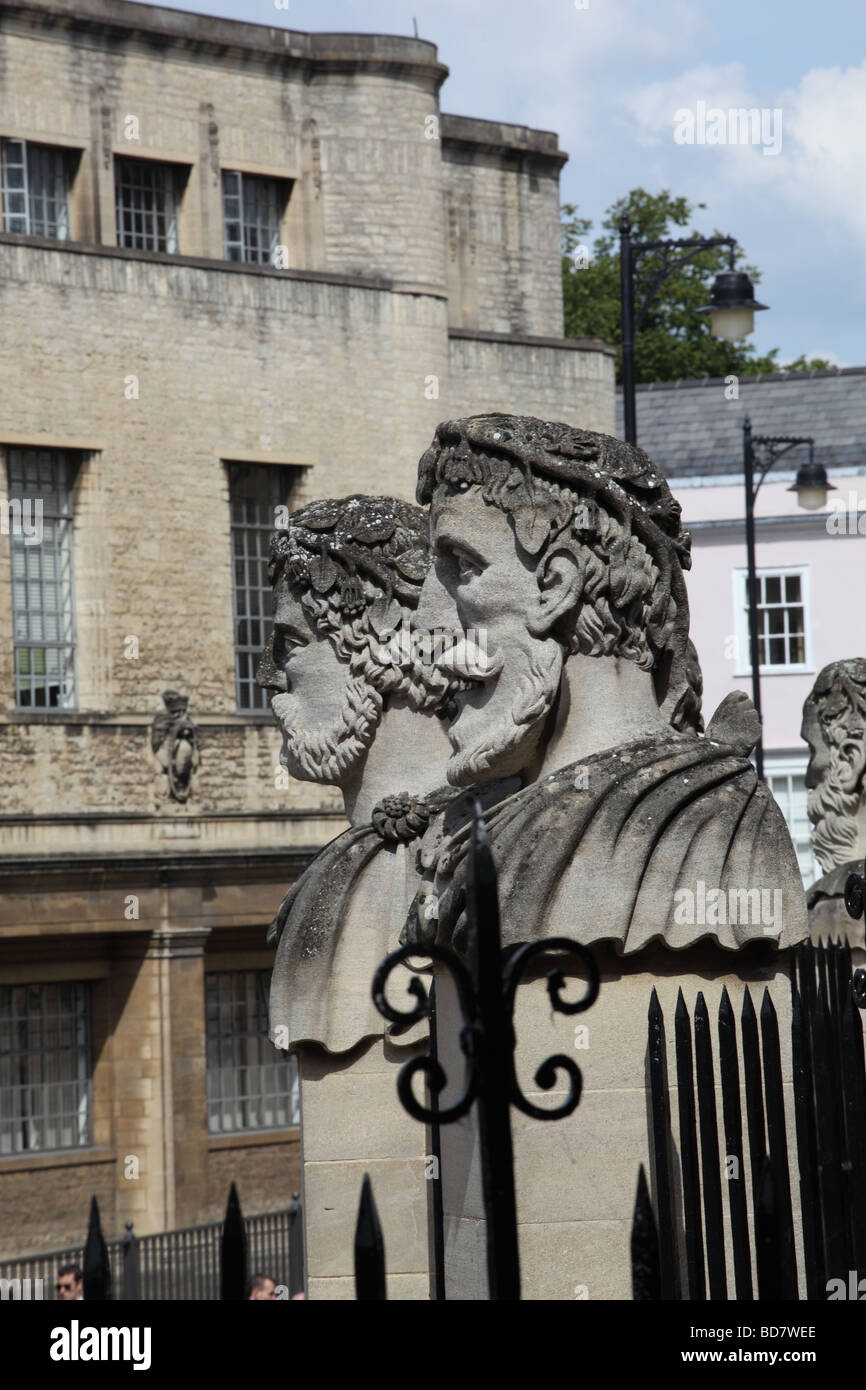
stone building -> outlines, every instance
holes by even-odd
[[[265,1039],[266,927],[289,881],[343,825],[335,802],[309,784],[285,784],[276,730],[252,677],[267,623],[265,547],[279,507],[354,490],[412,495],[417,460],[440,418],[499,408],[613,431],[613,355],[601,342],[562,339],[558,175],[565,159],[552,132],[440,114],[439,91],[448,73],[431,42],[375,35],[305,34],[113,0],[5,0],[0,5],[0,682],[0,1148],[1,1258],[81,1240],[90,1192],[98,1194],[107,1233],[159,1231],[219,1217],[233,1177],[247,1213],[285,1208],[298,1175],[292,1077]]]
[[[761,683],[766,779],[784,812],[807,886],[822,873],[811,849],[805,778],[809,750],[800,733],[803,705],[819,670],[832,661],[859,656],[863,648],[861,613],[866,595],[866,367],[741,377],[735,399],[723,378],[639,386],[636,393],[638,441],[669,478],[693,538],[693,563],[688,583],[693,635],[702,665],[706,716],[735,688],[751,694],[746,593],[745,515],[742,425],[748,415],[755,435],[813,437],[815,461],[824,465],[833,487],[825,509],[810,513],[799,508],[791,489],[798,465],[809,457],[805,446],[778,460],[761,486],[756,503],[756,559],[760,590]]]

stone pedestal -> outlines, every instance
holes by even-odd
[[[396,1081],[400,1066],[416,1051],[427,1051],[427,1044],[400,1048],[381,1038],[369,1040],[347,1054],[333,1055],[309,1044],[299,1051],[302,1153],[308,1297],[312,1299],[354,1300],[354,1237],[363,1175],[370,1175],[384,1239],[389,1300],[426,1300],[429,1296],[428,1230],[429,1140],[425,1126],[408,1116],[397,1097]]]
[[[732,953],[700,945],[679,953],[656,946],[624,960],[610,951],[593,948],[602,973],[601,996],[587,1013],[569,1016],[552,1012],[544,978],[535,978],[519,987],[515,1014],[518,1078],[527,1097],[541,1107],[563,1100],[565,1091],[541,1092],[532,1078],[542,1061],[558,1051],[574,1058],[583,1073],[583,1095],[577,1110],[563,1121],[541,1122],[512,1109],[512,1117],[523,1300],[631,1299],[630,1237],[639,1165],[644,1163],[654,1194],[647,1057],[647,1011],[655,986],[665,1017],[675,1172],[680,1164],[674,1023],[678,989],[682,989],[692,1020],[697,993],[702,990],[709,1010],[714,1060],[718,1082],[718,1006],[724,985],[729,991],[740,1039],[739,1016],[747,983],[757,1013],[767,984],[778,1015],[790,1158],[796,1174],[791,1067],[789,953],[758,962],[747,953]],[[480,1301],[487,1298],[485,1225],[475,1110],[466,1119],[441,1128],[447,1298]],[[454,1099],[463,1073],[453,992],[442,974],[437,975],[439,1055],[450,1080],[442,1104]],[[716,1086],[720,1152],[726,1152],[720,1092]],[[797,1182],[792,1180],[795,1232],[799,1223]],[[730,1240],[727,1190],[723,1192],[726,1241]],[[565,997],[579,998],[581,983],[574,979]],[[747,1150],[744,1176],[752,1212]]]

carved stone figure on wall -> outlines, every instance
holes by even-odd
[[[830,663],[819,673],[804,705],[801,735],[812,751],[805,782],[809,789],[808,812],[812,825],[812,845],[825,875],[807,891],[811,935],[815,938],[843,935],[853,944],[863,945],[863,926],[847,914],[844,902],[845,883],[851,871],[862,871],[866,850],[866,658],[853,658]]]
[[[188,713],[189,697],[168,689],[163,695],[165,711],[156,714],[151,727],[151,748],[166,780],[163,785],[166,796],[179,803],[187,802],[191,794],[194,776],[200,764],[198,729]]]
[[[690,539],[665,479],[642,451],[607,436],[530,418],[488,415],[442,423],[419,466],[418,501],[430,504],[434,565],[425,582],[424,611],[442,625],[486,633],[487,669],[482,675],[456,660],[454,669],[470,686],[456,695],[447,779],[457,787],[516,773],[525,785],[490,811],[487,824],[498,870],[504,944],[565,933],[585,943],[609,940],[627,955],[656,939],[680,949],[706,937],[731,950],[757,939],[785,946],[806,936],[805,906],[796,858],[782,814],[746,756],[757,740],[758,720],[746,695],[732,695],[721,705],[704,738],[699,736],[699,667],[689,640],[689,613],[683,571],[688,568]],[[429,914],[419,909],[432,899],[438,910],[438,941],[462,944],[467,834],[460,832],[445,843],[405,929],[408,939],[429,938]],[[770,893],[772,920],[760,908]],[[713,902],[714,912],[696,910],[698,902]]]
[[[384,955],[395,946],[418,883],[416,857],[432,816],[456,795],[444,776],[451,749],[439,712],[455,683],[449,672],[437,668],[409,628],[429,565],[426,513],[414,505],[390,498],[357,496],[313,502],[290,517],[288,529],[273,537],[269,571],[274,590],[274,632],[257,674],[258,683],[271,692],[271,707],[283,734],[282,760],[293,777],[340,787],[351,828],[326,846],[288,891],[267,939],[277,947],[271,990],[270,1023],[272,1041],[289,1051],[304,1042],[319,1043],[331,1052],[344,1052],[362,1039],[388,1032],[370,997],[370,979]],[[401,1036],[401,1044],[418,1040],[419,1029]]]

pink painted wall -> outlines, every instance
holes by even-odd
[[[781,523],[757,530],[757,569],[806,565],[809,570],[811,658],[808,673],[761,674],[765,749],[808,751],[800,739],[802,706],[818,671],[830,661],[866,654],[866,517],[857,532],[857,511],[866,512],[866,464],[861,475],[835,477],[837,492],[829,494],[832,502],[852,509],[832,517],[832,526],[850,533],[836,534],[828,526],[828,515],[814,514],[805,530]],[[704,676],[704,715],[707,720],[721,699],[734,688],[751,693],[747,645],[735,662],[732,650],[735,625],[733,571],[746,568],[743,486],[679,487],[675,478],[671,483],[681,505],[685,526],[701,521],[738,522],[737,529],[697,530],[693,535],[693,564],[688,579],[692,636],[699,654]],[[790,482],[767,481],[759,491],[757,517],[798,518],[808,515],[797,506],[796,495],[786,490]]]

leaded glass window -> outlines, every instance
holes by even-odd
[[[72,483],[75,469],[73,457],[68,451],[9,448],[7,521],[10,538],[16,705],[20,708],[69,708],[75,706],[75,628],[72,553]]]
[[[290,1127],[299,1124],[299,1094],[296,1064],[275,1048],[268,1038],[268,994],[270,969],[209,972],[205,976],[207,1057],[208,1130],[212,1133],[233,1133],[239,1131]]]

